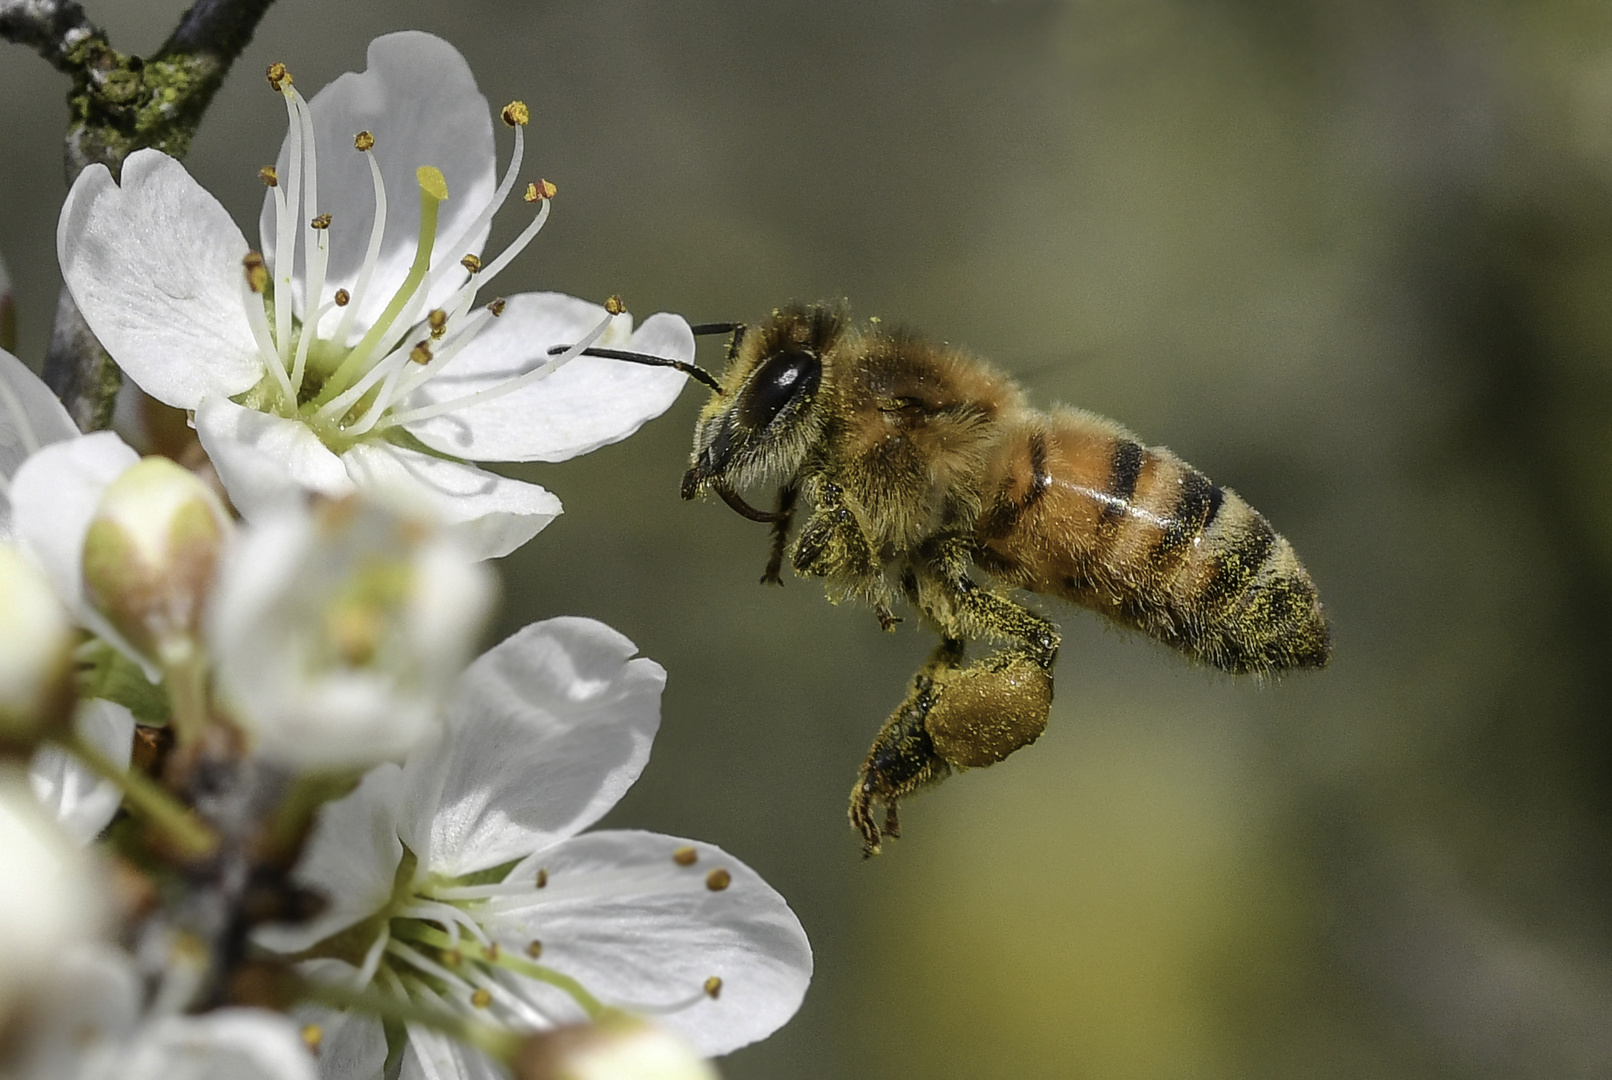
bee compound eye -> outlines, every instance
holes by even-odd
[[[756,430],[766,426],[791,402],[815,391],[820,380],[821,362],[814,354],[804,351],[789,351],[775,354],[762,363],[745,387],[739,409],[739,419],[746,428]]]

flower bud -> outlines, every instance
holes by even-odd
[[[519,1080],[719,1080],[717,1071],[678,1036],[641,1018],[611,1012],[592,1024],[561,1027],[530,1036],[522,1047],[514,1068]]]
[[[22,776],[0,768],[0,918],[0,1028],[9,1007],[30,990],[70,943],[93,936],[98,928],[100,911],[97,898],[102,895],[89,854],[50,821]]]
[[[72,655],[76,634],[71,616],[51,587],[42,570],[15,545],[0,543],[0,749],[29,749],[54,726],[67,722],[73,707]]]
[[[432,521],[354,497],[306,509],[290,504],[253,522],[225,563],[210,614],[209,642],[220,689],[256,750],[267,759],[293,767],[342,769],[398,759],[439,725],[443,702],[468,662],[490,606],[494,583],[488,571]]]
[[[199,478],[165,457],[146,457],[119,475],[104,491],[86,536],[83,560],[86,597],[135,648],[162,663],[178,662],[188,656],[196,640],[218,559],[232,526],[218,498]]]

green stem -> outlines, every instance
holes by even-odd
[[[501,1028],[449,1013],[370,988],[356,989],[336,984],[307,980],[302,983],[301,993],[306,999],[338,1009],[350,1009],[381,1019],[422,1026],[438,1031],[475,1047],[507,1065],[513,1064],[524,1041],[524,1036]]]
[[[170,721],[177,743],[182,746],[190,744],[207,728],[209,721],[206,686],[206,663],[199,648],[192,643],[181,658],[162,662],[163,682],[167,689],[170,708]]]
[[[128,806],[162,833],[171,845],[187,858],[203,858],[213,853],[219,845],[219,838],[167,790],[142,772],[120,768],[82,737],[75,734],[63,743],[68,750],[98,776],[117,786]]]

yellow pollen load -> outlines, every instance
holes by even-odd
[[[536,876],[535,883],[535,887],[539,889],[546,887],[548,880],[548,875],[546,869],[539,869]]]
[[[359,132],[354,138],[354,145],[355,149],[365,152],[372,150],[375,144],[375,139],[371,132],[365,130]]]
[[[262,294],[268,286],[269,277],[263,257],[255,251],[247,254],[242,260],[248,286],[253,293]]]
[[[322,1042],[323,1032],[321,1025],[310,1023],[301,1028],[300,1035],[303,1041],[310,1051],[317,1052]]]
[[[344,307],[350,302],[351,298],[350,293],[345,288],[341,288],[336,291],[333,298],[335,304],[339,307]]]
[[[612,315],[619,315],[623,313],[627,310],[626,304],[623,298],[618,295],[612,295],[606,299],[604,306],[607,312]]]
[[[410,351],[409,358],[412,362],[422,365],[428,364],[433,359],[428,340],[421,340]]]
[[[732,881],[731,875],[726,869],[715,869],[706,878],[706,886],[710,891],[717,892],[727,889]]]
[[[315,217],[310,222],[310,227],[316,230],[324,230],[329,228],[333,219],[331,213],[322,213]]]
[[[528,944],[525,950],[527,956],[534,960],[538,959],[542,956],[543,948],[542,944],[539,940],[534,940]]]
[[[703,987],[705,994],[714,1000],[719,998],[723,984],[722,978],[715,976],[711,976],[705,980]]]
[[[263,184],[268,187],[277,187],[278,183],[277,170],[272,166],[264,166],[258,172],[258,177]]]
[[[675,850],[672,855],[673,860],[677,865],[686,867],[694,864],[698,857],[696,849],[691,846],[683,846]]]
[[[490,1006],[492,999],[491,993],[485,988],[478,988],[471,996],[470,1001],[473,1007],[480,1009],[484,1009]]]
[[[293,82],[291,75],[283,62],[275,62],[267,67],[266,76],[271,87],[276,91],[281,91]]]
[[[469,273],[474,274],[479,273],[482,267],[482,261],[476,254],[467,254],[460,260],[461,264]]]
[[[440,170],[431,166],[422,166],[417,169],[417,180],[422,190],[431,197],[439,201],[446,201],[449,197],[445,178]]]
[[[529,122],[530,115],[529,110],[525,103],[515,99],[506,105],[501,112],[501,118],[506,125],[511,127],[526,126]]]

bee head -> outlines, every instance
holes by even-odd
[[[842,333],[840,313],[822,306],[786,308],[776,312],[763,324],[736,338],[722,387],[702,412],[696,426],[690,466],[682,482],[681,495],[689,500],[708,487],[735,489],[751,484],[783,480],[798,470],[822,428],[822,411],[817,406],[824,389],[825,359]]]

